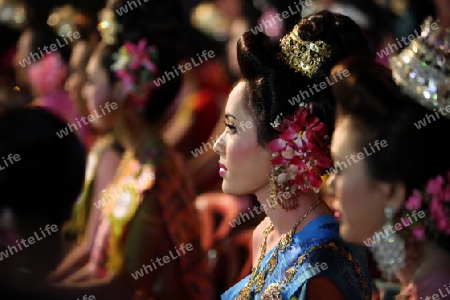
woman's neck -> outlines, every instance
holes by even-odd
[[[256,193],[255,194],[258,200],[261,204],[266,206],[265,212],[273,224],[274,226],[274,231],[283,234],[289,232],[292,228],[310,209],[319,199],[319,194],[315,193],[311,191],[306,194],[298,196],[290,196],[292,197],[296,197],[299,202],[299,206],[295,209],[288,211],[282,208],[280,204],[276,205],[275,209],[272,209],[269,204],[270,198],[270,188],[268,183],[267,185]],[[331,212],[323,201],[322,203],[309,213],[297,228],[298,232],[310,221],[319,216],[332,213]]]
[[[136,151],[136,150],[142,142],[147,134],[156,130],[146,122],[140,113],[133,109],[134,108],[128,107],[130,108],[123,108],[118,119],[114,128],[114,134],[121,145],[127,150],[132,151]]]
[[[435,243],[430,241],[426,241],[422,243],[418,246],[422,249],[422,259],[415,260],[416,262],[409,264],[410,266],[405,268],[397,274],[397,277],[403,286],[407,286],[411,283],[416,283],[428,277],[433,273],[445,269],[450,269],[450,255],[444,250]]]

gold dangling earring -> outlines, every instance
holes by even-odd
[[[277,198],[277,200],[281,207],[287,211],[293,210],[299,207],[299,202],[297,198],[295,197],[295,193],[293,193],[292,194],[291,189],[285,190],[290,193],[290,197],[286,199],[279,199],[280,197]]]
[[[386,221],[381,231],[375,233],[373,237],[373,241],[369,248],[372,252],[379,269],[383,273],[382,275],[390,282],[400,270],[404,268],[406,256],[405,243],[404,239],[400,237],[397,232],[388,232],[385,228],[392,228],[395,210],[391,204],[388,204],[384,210]],[[379,233],[381,233],[382,239],[379,238]],[[378,237],[378,241],[374,239]]]
[[[272,169],[270,177],[270,197],[269,202],[272,210],[275,210],[276,206],[277,206],[276,191],[275,177],[273,169]]]
[[[281,194],[283,194],[286,192],[290,192],[290,197],[286,199],[286,198],[277,194],[277,185],[276,183],[274,170],[272,168],[270,179],[270,203],[272,210],[274,210],[277,204],[277,203],[284,209],[288,211],[291,210],[296,209],[299,205],[298,199],[292,196],[295,195],[292,193],[290,188],[286,189],[287,190]]]

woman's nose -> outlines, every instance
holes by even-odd
[[[218,155],[224,154],[225,145],[224,144],[224,134],[223,132],[215,142],[213,146],[213,149],[216,154],[220,154]]]

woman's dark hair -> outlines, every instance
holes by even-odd
[[[450,147],[445,135],[450,129],[450,119],[440,115],[438,108],[434,111],[429,110],[401,92],[400,88],[395,84],[391,77],[391,70],[382,65],[364,58],[351,58],[341,62],[333,69],[332,74],[344,69],[350,71],[350,76],[335,84],[332,88],[336,98],[338,110],[338,117],[351,116],[356,131],[355,140],[355,148],[362,149],[377,140],[386,140],[387,146],[365,159],[370,177],[378,181],[393,182],[403,182],[406,186],[408,196],[414,188],[421,190],[429,179],[441,174],[445,177],[450,168]],[[449,236],[446,241],[437,241],[442,245],[446,244],[446,249],[450,251]]]
[[[75,133],[69,131],[64,122],[46,110],[38,107],[22,107],[3,112],[0,116],[0,174],[0,209],[8,205],[20,218],[41,218],[50,221],[59,226],[70,216],[73,205],[82,187],[84,177],[86,152],[82,143],[77,137]],[[64,129],[69,133],[65,137],[60,130]],[[62,138],[58,137],[57,133],[62,133]]]
[[[32,28],[37,26],[41,26],[46,23],[48,17],[52,9],[61,4],[61,2],[57,0],[47,0],[43,1],[29,0],[24,0],[23,3],[25,7],[26,18],[25,23],[26,26]]]
[[[317,92],[311,93],[310,88],[326,81],[332,67],[340,60],[346,57],[357,55],[364,55],[374,59],[375,53],[371,43],[357,24],[347,16],[326,11],[322,11],[299,21],[298,26],[298,35],[302,40],[315,42],[321,40],[331,47],[331,56],[321,63],[317,71],[311,79],[291,69],[284,61],[279,58],[281,51],[280,44],[273,45],[265,34],[259,33],[255,35],[250,32],[245,33],[239,40],[237,44],[237,56],[242,75],[242,79],[246,83],[245,107],[254,118],[257,123],[257,139],[259,144],[263,146],[278,136],[279,132],[274,130],[271,125],[280,113],[294,115],[301,97],[303,102],[312,103],[314,114],[318,116],[322,122],[327,123],[330,137],[334,128],[335,106],[333,95],[328,87]],[[309,94],[300,93],[304,91]]]
[[[58,45],[58,42],[64,46],[62,47],[58,46],[58,50],[57,51],[61,56],[64,62],[67,64],[69,63],[71,52],[71,45],[66,45],[66,43],[61,36],[57,35],[51,27],[46,24],[39,24],[32,27],[28,27],[25,29],[31,33],[30,51],[36,53],[40,53],[41,50],[44,55],[46,55],[46,50],[45,52],[43,47],[50,48],[52,44]],[[70,43],[69,38],[66,42]]]
[[[147,39],[149,45],[153,45],[157,48],[159,55],[157,63],[158,73],[157,77],[163,77],[167,73],[165,77],[166,81],[152,91],[151,97],[146,104],[144,111],[144,116],[149,123],[157,123],[173,102],[176,96],[180,90],[182,81],[181,71],[178,77],[174,70],[178,66],[179,60],[182,56],[181,49],[183,49],[181,33],[183,29],[182,23],[182,7],[178,0],[150,1],[140,5],[135,1],[130,1],[120,0],[115,3],[113,10],[119,10],[124,7],[128,7],[128,2],[138,5],[121,16],[116,15],[117,20],[122,28],[117,37],[118,40],[116,45],[108,47],[104,53],[102,59],[102,65],[108,70],[109,74],[110,82],[115,83],[117,79],[109,67],[113,64],[113,59],[112,54],[116,52],[126,41],[136,43],[143,38]]]
[[[393,12],[384,5],[379,4],[379,2],[375,0],[367,0],[363,1],[355,0],[342,0],[338,3],[344,6],[349,6],[359,12],[363,14],[367,22],[367,28],[364,28],[364,30],[374,44],[376,48],[380,47],[385,47],[383,40],[386,36],[390,34],[395,30],[394,25],[395,20],[396,16]],[[425,6],[430,6],[428,2]],[[426,16],[424,14],[424,19]]]

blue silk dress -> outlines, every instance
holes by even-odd
[[[325,276],[331,278],[348,300],[370,300],[372,292],[365,248],[344,242],[339,236],[339,225],[332,215],[324,215],[314,219],[304,227],[301,231],[294,234],[290,247],[283,252],[278,251],[278,262],[273,272],[265,277],[264,285],[258,294],[252,289],[250,299],[273,299],[302,300],[306,299],[306,286],[309,279],[316,275]],[[222,300],[236,299],[250,278],[250,274],[220,296]],[[267,270],[266,265],[275,250],[271,249],[264,258],[261,264],[261,269]]]

